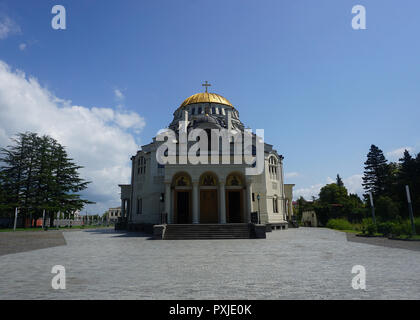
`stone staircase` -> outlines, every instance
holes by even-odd
[[[245,223],[237,223],[233,224],[168,224],[165,229],[163,237],[164,240],[172,240],[195,239],[247,239],[251,238],[251,228],[249,224]]]

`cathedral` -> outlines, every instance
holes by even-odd
[[[144,145],[132,157],[131,184],[121,186],[121,225],[130,230],[150,230],[155,225],[169,225],[245,224],[266,225],[273,229],[285,229],[292,216],[292,189],[294,185],[284,183],[283,158],[271,145],[263,142],[262,173],[247,176],[247,168],[254,166],[244,163],[231,162],[227,163],[169,163],[163,164],[158,161],[157,152],[162,143],[155,137],[151,143]],[[195,129],[211,130],[220,129],[242,133],[246,129],[240,119],[238,109],[228,100],[220,95],[208,92],[206,83],[206,91],[195,94],[184,100],[174,112],[172,121],[167,128],[176,133],[175,143],[179,144],[180,122],[183,121],[187,134]],[[253,146],[253,156],[256,148]],[[179,148],[176,152],[179,156]]]

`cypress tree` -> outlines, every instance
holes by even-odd
[[[364,188],[367,192],[371,192],[375,196],[386,195],[389,182],[389,168],[385,157],[382,150],[375,145],[371,145],[369,153],[367,155],[367,159],[365,163],[364,175],[362,178],[363,182],[362,184]]]
[[[344,187],[344,184],[340,176],[339,175],[338,173],[336,179],[336,184],[340,187]]]
[[[402,158],[399,159],[398,184],[398,194],[400,198],[404,212],[400,212],[403,217],[407,211],[407,201],[405,187],[407,185],[409,186],[410,190],[411,197],[415,214],[420,204],[420,199],[419,195],[420,189],[420,155],[419,153],[415,159],[410,154],[408,150],[405,150]]]

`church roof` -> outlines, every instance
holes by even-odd
[[[201,92],[203,93],[198,93],[193,95],[186,99],[184,101],[179,108],[181,108],[191,104],[202,103],[214,103],[226,105],[231,107],[234,108],[232,104],[225,98],[222,96],[215,93]]]

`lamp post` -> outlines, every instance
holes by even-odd
[[[258,224],[259,224],[261,223],[260,218],[260,194],[257,194],[258,208]]]
[[[409,214],[412,228],[412,234],[415,235],[416,233],[415,225],[414,221],[414,217],[413,212],[411,199],[409,187],[410,186],[406,185],[406,193],[408,205],[409,210]]]
[[[376,224],[375,214],[375,210],[374,205],[372,192],[369,192],[370,202],[371,203],[372,215],[373,223]]]
[[[18,209],[16,206],[15,210],[14,225],[14,226],[13,230],[16,231],[17,217],[18,213]]]
[[[45,208],[43,211],[42,225],[42,229],[45,229]]]

